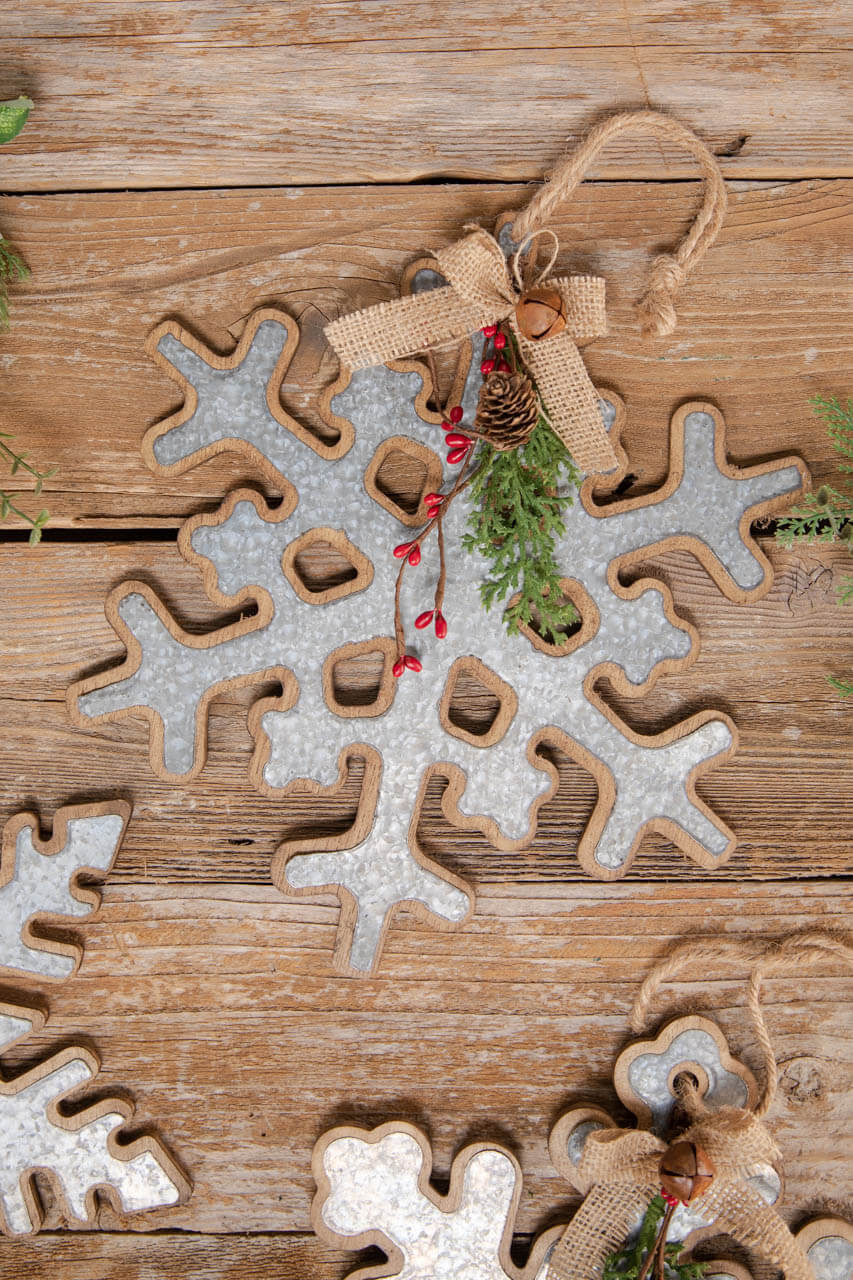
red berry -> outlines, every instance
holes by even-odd
[[[482,331],[485,337],[492,338],[497,334],[497,324],[490,324],[483,327]]]
[[[441,424],[442,429],[446,432],[453,429],[453,423],[447,420],[443,420]]]
[[[450,419],[453,424],[458,424],[463,419],[463,408],[459,404],[450,409],[449,414]]]
[[[422,669],[422,665],[419,659],[411,655],[407,654],[403,657],[403,662],[406,668],[414,672],[420,672]]]
[[[446,620],[439,610],[435,617],[435,631],[437,638],[442,639],[446,637],[448,629]]]
[[[434,615],[434,610],[429,610],[420,614],[416,619],[414,624],[417,629],[423,629],[430,625]]]
[[[506,373],[510,372],[510,366],[506,360],[502,358],[497,365],[497,369],[499,372]]]
[[[450,450],[447,456],[447,460],[451,465],[455,465],[462,461],[466,456],[468,452],[468,447],[458,447]]]
[[[394,677],[398,678],[402,675],[405,668],[404,658],[400,657],[394,664],[392,668],[392,672]]]
[[[441,509],[439,504],[434,504],[427,508],[427,515],[429,519],[435,519],[439,514]]]
[[[424,503],[430,505],[440,503],[444,501],[444,495],[432,492],[425,494],[423,499]]]
[[[502,331],[495,334],[494,343],[495,349],[501,350],[506,346],[507,340],[506,336]]]
[[[454,432],[447,435],[446,440],[446,445],[453,447],[458,447],[463,446],[468,447],[471,443],[471,439],[467,436],[459,432]]]
[[[494,358],[487,358],[482,361],[480,367],[481,373],[485,375],[489,374],[494,370],[496,362]]]
[[[413,547],[413,542],[408,542],[406,543],[398,544],[394,549],[393,554],[396,558],[401,559],[407,556]]]
[[[408,563],[413,566],[417,566],[421,560],[421,554],[419,546],[414,545],[408,555]]]

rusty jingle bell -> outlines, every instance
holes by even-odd
[[[687,1205],[703,1194],[711,1184],[715,1172],[713,1164],[704,1150],[695,1143],[685,1140],[679,1140],[668,1147],[661,1157],[659,1171],[662,1192]]]

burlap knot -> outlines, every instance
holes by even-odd
[[[545,272],[530,284],[546,284],[558,290],[566,307],[567,326],[558,334],[537,340],[526,339],[516,324],[515,309],[523,290],[517,271],[512,273],[497,239],[480,228],[436,255],[438,269],[449,284],[422,293],[382,303],[336,320],[325,328],[326,336],[343,363],[353,370],[379,364],[466,337],[488,325],[508,320],[526,369],[536,385],[548,421],[583,473],[613,470],[618,462],[604,425],[597,394],[584,365],[576,343],[606,334],[604,280],[593,276],[551,277]]]
[[[596,1280],[608,1255],[619,1248],[640,1222],[652,1197],[660,1191],[659,1161],[668,1144],[649,1131],[609,1129],[589,1133],[577,1169],[576,1183],[586,1194],[584,1202],[566,1230],[548,1264],[547,1280]],[[759,1253],[783,1272],[787,1280],[815,1280],[808,1260],[782,1219],[746,1181],[764,1165],[779,1162],[779,1153],[762,1121],[754,1113],[728,1106],[698,1118],[682,1136],[705,1150],[716,1170],[710,1188],[690,1206],[718,1230]]]

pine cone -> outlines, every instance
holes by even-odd
[[[529,378],[522,372],[509,373],[495,372],[488,376],[481,387],[474,425],[474,431],[500,452],[515,449],[526,443],[538,422],[539,406],[536,392]]]

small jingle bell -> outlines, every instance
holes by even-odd
[[[530,341],[540,341],[557,335],[566,328],[567,320],[565,301],[558,289],[546,285],[532,288],[523,293],[515,307],[515,317],[518,328],[524,338]]]
[[[688,1205],[706,1192],[713,1180],[715,1172],[713,1164],[704,1150],[695,1143],[685,1140],[679,1140],[668,1147],[661,1157],[659,1168],[660,1183],[663,1193]]]

